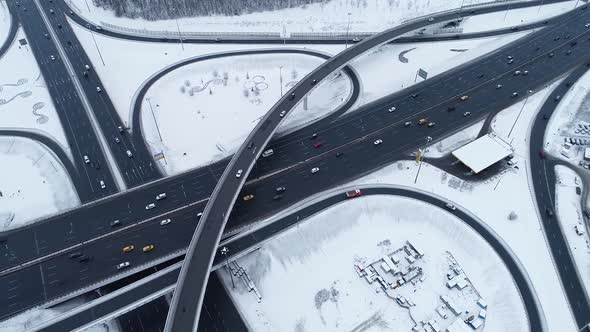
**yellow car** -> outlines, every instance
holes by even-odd
[[[254,198],[254,195],[250,194],[243,197],[244,202],[245,201],[248,201]]]
[[[152,248],[153,250],[155,246],[153,245],[146,245],[148,246],[144,246],[142,250],[144,251],[142,252],[147,252],[152,250]]]
[[[133,245],[130,245],[123,247],[122,251],[124,252],[128,252],[134,249],[134,246]]]
[[[423,118],[419,120],[418,123],[420,125],[422,125],[428,122],[428,120],[424,118]]]

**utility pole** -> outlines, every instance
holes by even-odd
[[[282,74],[282,70],[283,66],[281,66],[283,65],[279,66],[280,76],[280,95],[282,98],[283,94],[283,85]]]
[[[229,265],[229,262],[227,254],[228,254],[229,250],[228,248],[224,246],[221,250],[221,254],[226,258],[226,267],[228,270],[232,284],[232,289],[235,289],[235,284],[233,279],[233,275],[231,269]]]
[[[150,107],[153,118],[158,132],[161,143],[163,141],[162,138],[160,130],[158,125],[157,122],[152,106],[150,99],[151,98],[146,98],[147,101]]]
[[[345,46],[346,49],[348,46],[348,41],[349,37],[350,23],[351,14],[349,11],[347,14],[348,19],[346,35]]]
[[[178,38],[179,38],[182,50],[184,51],[183,39],[182,38],[179,26],[178,20],[178,16],[175,14],[176,15],[175,20],[177,27],[178,34]],[[172,11],[176,13],[176,8],[172,7]]]

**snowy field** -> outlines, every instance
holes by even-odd
[[[11,19],[11,17],[8,10],[6,5],[4,2],[0,1],[0,45],[3,45],[8,35],[10,27]]]
[[[45,322],[58,316],[62,313],[81,305],[85,302],[82,298],[78,297],[61,304],[50,309],[34,309],[4,321],[0,321],[0,331],[11,332],[29,331],[30,328]],[[80,331],[81,332],[119,332],[120,328],[116,320],[111,320]]]
[[[587,226],[584,220],[581,203],[581,196],[577,194],[577,187],[584,190],[581,178],[576,172],[564,166],[555,166],[557,180],[555,197],[556,209],[556,214],[566,237],[570,252],[572,252],[582,281],[586,289],[586,294],[590,288],[590,255],[590,244],[588,240]]]
[[[33,54],[28,46],[21,46],[16,42],[0,60],[0,105],[0,127],[13,129],[24,128],[28,130],[35,130],[59,143],[69,156],[70,152],[60,121],[44,80]],[[25,38],[24,31],[20,28],[15,39]]]
[[[239,283],[234,292],[226,268],[219,269],[223,282],[252,330],[263,331],[409,331],[414,325],[407,311],[358,276],[353,264],[362,258],[376,259],[409,241],[423,252],[425,280],[414,286],[407,284],[395,290],[418,305],[410,311],[416,320],[440,319],[435,311],[440,293],[445,291],[446,251],[450,252],[462,267],[476,289],[489,305],[485,331],[528,331],[527,317],[517,289],[508,271],[491,247],[476,233],[461,221],[445,211],[411,199],[393,196],[366,196],[340,204],[323,211],[270,241],[254,252],[236,261],[246,271],[262,296],[261,303]],[[329,294],[329,298],[323,299],[323,294]]]
[[[489,0],[430,0],[426,1],[408,0],[334,0],[293,8],[234,16],[205,16],[172,20],[149,21],[142,19],[132,19],[115,16],[113,12],[94,6],[91,1],[81,0],[67,0],[73,10],[88,20],[99,24],[106,23],[122,27],[155,31],[192,32],[273,32],[285,35],[296,32],[378,32],[392,27],[412,18],[450,9],[455,9],[461,6],[489,2]],[[573,8],[575,1],[570,1],[563,4],[550,4],[541,9],[536,8],[514,10],[515,14],[497,14],[481,19],[466,20],[465,31],[478,31],[499,28],[498,22],[507,25],[516,25],[546,18],[560,12]]]
[[[239,56],[209,60],[188,65],[174,71],[163,77],[149,89],[142,106],[142,126],[146,140],[153,154],[163,151],[165,158],[161,163],[167,174],[171,175],[224,158],[234,153],[252,129],[281,96],[324,60],[315,56],[293,54],[283,55],[268,54]],[[280,128],[279,133],[289,131],[322,117],[329,113],[348,100],[352,90],[351,82],[347,74],[333,76],[323,81],[307,98],[307,108],[305,102],[300,103],[287,117],[284,125]]]
[[[62,210],[81,205],[69,177],[61,163],[55,158],[51,151],[44,146],[28,139],[11,137],[0,137],[0,165],[2,165],[2,172],[0,172],[0,231],[16,228],[32,221],[37,218],[56,213]]]
[[[413,85],[416,79],[416,73],[421,68],[428,72],[428,79],[448,70],[484,55],[527,35],[530,32],[522,32],[498,37],[453,41],[385,45],[374,49],[353,60],[351,64],[357,71],[363,83],[363,89],[360,99],[359,106],[370,102],[391,93]],[[408,60],[407,64],[400,61],[400,56]],[[419,76],[417,82],[422,80]],[[436,57],[431,56],[436,53]]]

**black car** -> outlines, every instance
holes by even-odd
[[[344,154],[342,152],[338,152],[337,154],[336,152],[336,157],[340,157]]]
[[[448,106],[447,109],[448,111],[452,111],[455,110],[456,107],[452,105],[450,106]]]
[[[274,200],[278,200],[282,199],[283,195],[279,194],[278,194],[274,196],[273,199]]]
[[[79,252],[74,252],[69,255],[70,259],[76,259],[83,256],[83,254],[82,253],[78,251]]]
[[[80,262],[88,262],[90,261],[90,257],[85,255],[83,255],[77,260]]]
[[[553,215],[553,211],[550,207],[546,207],[546,214],[550,217],[554,216]]]

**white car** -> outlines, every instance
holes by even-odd
[[[428,22],[433,22],[435,19],[432,17],[431,16],[428,20]]]
[[[388,109],[388,112],[391,113],[395,111],[396,111],[396,107],[392,107]]]
[[[284,110],[280,112],[280,116],[281,118],[285,116],[286,115],[286,111]]]
[[[121,142],[119,138],[117,137],[115,137],[115,142],[118,144]]]
[[[166,198],[166,196],[167,198],[166,193],[161,193],[156,196],[156,200],[161,200]]]
[[[105,190],[106,186],[103,180],[100,180],[100,186],[103,190],[104,188]]]
[[[147,205],[146,205],[145,209],[148,210],[153,209],[155,207],[155,203],[151,203]]]
[[[446,206],[447,208],[454,211],[455,209],[456,211],[456,208],[453,204],[449,203],[447,203]]]
[[[311,169],[311,172],[312,174],[318,172],[319,171],[319,167],[315,167]]]
[[[171,221],[171,219],[165,219],[161,221],[160,224],[160,225],[164,226],[162,225],[166,225],[170,223]]]
[[[84,155],[83,158],[85,163],[88,164],[90,163],[90,160],[88,156],[86,155]]]
[[[117,265],[117,269],[122,269],[131,265],[130,264],[127,260],[126,262],[121,263]]]
[[[243,170],[241,169],[239,169],[236,174],[236,178],[240,178],[243,172]]]
[[[469,116],[471,114],[468,110],[467,112],[464,112],[463,115],[465,117]]]
[[[127,156],[131,158],[133,156],[130,150],[126,150],[126,152]]]
[[[262,157],[266,157],[270,156],[274,153],[273,149],[270,149],[266,150],[262,153]]]
[[[51,60],[55,60],[55,56],[54,55],[50,55]]]
[[[496,89],[500,89],[504,86],[502,84],[498,84],[496,87]]]
[[[203,214],[203,212],[199,212],[197,215],[197,218],[201,218]]]
[[[375,141],[374,140],[374,145],[379,145],[383,143],[384,142],[380,139],[379,139]]]
[[[96,87],[96,91],[99,92],[101,92],[102,91],[100,87]]]

